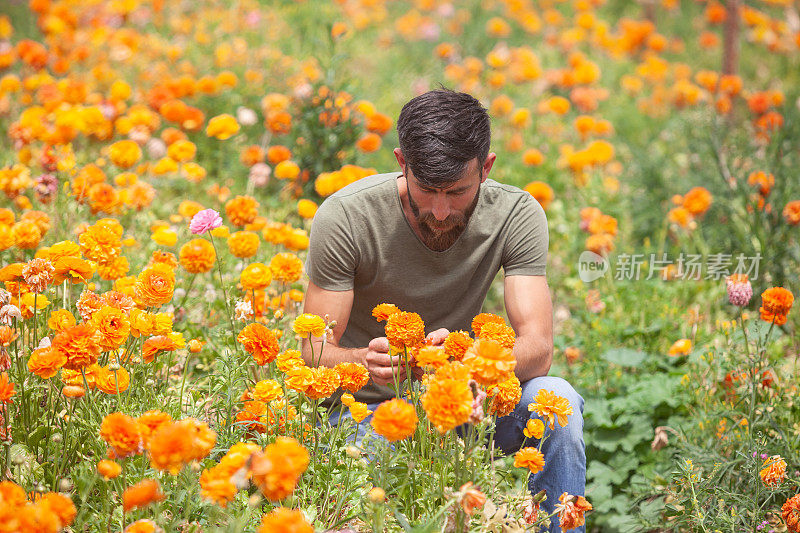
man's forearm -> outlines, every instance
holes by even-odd
[[[538,336],[521,336],[516,338],[513,353],[517,361],[517,365],[515,369],[515,374],[522,383],[535,377],[544,376],[548,373],[552,362],[553,348],[552,342],[545,338]]]
[[[347,348],[338,346],[330,342],[326,343],[322,350],[322,341],[315,339],[313,342],[313,361],[311,346],[308,339],[304,339],[302,343],[302,356],[307,366],[312,367],[320,366],[333,367],[340,363],[347,362],[353,362],[365,365],[365,359],[368,348]]]

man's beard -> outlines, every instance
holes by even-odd
[[[464,213],[452,213],[442,221],[437,220],[432,212],[421,213],[409,190],[408,191],[409,202],[419,227],[421,240],[429,249],[439,252],[444,251],[451,247],[463,232],[478,203],[480,191],[479,187],[472,203]]]

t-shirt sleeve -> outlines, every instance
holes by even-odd
[[[508,220],[508,226],[502,260],[503,271],[506,276],[515,275],[545,275],[548,251],[549,237],[547,221],[545,213],[538,201],[527,193],[515,206],[511,215]]]
[[[353,289],[355,273],[358,261],[358,254],[352,234],[348,217],[340,201],[336,197],[332,197],[323,202],[315,214],[310,232],[310,239],[308,252],[304,268],[311,281],[322,289],[336,291],[344,291]]]

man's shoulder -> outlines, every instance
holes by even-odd
[[[535,211],[543,210],[537,200],[528,192],[512,185],[498,182],[488,177],[483,185],[484,188],[482,192],[487,203],[491,204],[494,209],[501,209],[507,212],[514,209],[531,209]]]

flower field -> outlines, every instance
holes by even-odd
[[[596,531],[800,532],[800,313],[791,310],[800,278],[800,3],[790,0],[294,0],[89,0],[8,0],[0,12],[0,532],[452,532]],[[503,276],[498,275],[469,331],[452,331],[436,343],[419,313],[386,300],[371,312],[410,379],[392,382],[396,397],[374,407],[356,399],[371,375],[361,363],[317,366],[337,324],[329,317],[304,312],[310,232],[317,208],[333,193],[369,175],[396,171],[397,117],[405,102],[440,85],[474,95],[492,118],[493,180],[526,190],[545,209],[549,231],[547,278],[554,309],[554,356],[549,375],[566,379],[584,400],[583,406],[543,388],[529,405],[519,452],[504,454],[493,442],[497,421],[511,413],[523,394],[512,351],[517,337],[504,307]],[[586,458],[586,494],[530,492],[528,482],[545,468],[543,444],[572,424],[582,424]]]

